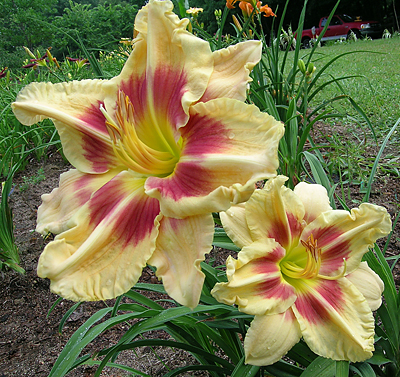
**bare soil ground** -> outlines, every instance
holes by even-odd
[[[79,309],[67,322],[62,333],[58,333],[58,326],[63,315],[74,304],[65,300],[47,317],[48,311],[58,297],[49,291],[49,282],[36,276],[37,261],[45,242],[42,237],[35,233],[36,211],[41,202],[40,196],[58,186],[59,174],[71,168],[58,154],[54,154],[40,163],[33,161],[28,164],[27,168],[15,177],[15,187],[10,197],[14,213],[16,239],[21,253],[21,266],[27,271],[24,276],[10,271],[0,277],[0,377],[46,377],[57,357],[74,331],[95,312],[99,309],[113,304],[112,300],[108,302],[85,303]],[[164,375],[167,371],[164,363],[171,368],[185,365],[193,360],[190,356],[182,352],[175,352],[170,349],[157,349],[157,358],[149,347],[145,347],[134,352],[123,354],[123,362],[154,377]],[[393,219],[399,210],[400,179],[392,176],[384,176],[375,181],[370,202],[386,207]],[[100,337],[85,351],[92,352],[115,344],[128,326],[124,324],[106,332]],[[397,225],[388,248],[388,255],[396,255],[400,253],[400,231]],[[20,186],[24,181],[23,177],[35,177],[41,167],[43,168],[45,179],[22,190]],[[94,375],[94,367],[82,367],[69,373],[71,377],[90,377]],[[108,369],[101,375],[107,377],[128,376],[120,371]],[[150,270],[145,270],[141,281],[154,283],[155,279]],[[353,200],[362,199],[357,187],[350,187]],[[168,337],[167,333],[149,333],[148,337]],[[398,286],[400,282],[399,269],[395,268],[394,274]],[[200,373],[189,376],[206,376]],[[367,151],[373,155],[376,151]]]

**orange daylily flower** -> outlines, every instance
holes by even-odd
[[[234,4],[239,0],[227,0],[226,3],[227,8],[232,9],[234,9]],[[254,0],[244,0],[239,3],[239,7],[240,5],[240,3],[248,3],[252,8],[253,9],[256,4],[256,1]]]
[[[273,12],[271,8],[267,5],[262,6],[261,7],[261,2],[257,2],[260,3],[260,7],[259,5],[258,7],[261,13],[264,13],[264,17],[276,16]]]
[[[234,9],[235,8],[234,5],[238,0],[227,0],[226,3],[226,7],[230,9]]]
[[[239,4],[239,6],[242,11],[243,16],[246,18],[250,17],[252,14],[254,9],[252,5],[249,3],[245,1],[241,1]]]
[[[241,9],[244,17],[247,18],[251,16],[253,12],[254,8],[254,1],[242,1],[238,4]],[[264,17],[276,16],[268,5],[262,5],[262,1],[257,1],[256,8],[256,12],[259,13],[264,13]]]

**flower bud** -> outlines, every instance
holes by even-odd
[[[309,77],[311,77],[314,72],[315,72],[316,68],[313,63],[310,62],[308,65],[306,75]]]
[[[50,48],[49,48],[47,49],[46,50],[46,54],[49,60],[49,61],[53,61],[53,57],[50,51]]]
[[[306,69],[304,61],[301,59],[299,59],[297,65],[298,63],[298,67],[302,73],[303,74],[307,73],[306,72]]]
[[[25,51],[31,58],[36,59],[36,57],[30,50],[30,49],[24,46],[23,47]]]

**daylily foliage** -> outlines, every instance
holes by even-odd
[[[129,290],[137,281],[146,263],[157,267],[157,276],[162,279],[167,292],[182,305],[196,307],[200,296],[204,277],[199,264],[210,250],[213,237],[213,212],[227,210],[231,205],[245,201],[252,195],[255,181],[275,176],[278,165],[277,151],[279,141],[283,134],[283,125],[254,106],[244,103],[250,71],[261,58],[261,42],[249,41],[212,53],[208,43],[187,32],[188,19],[180,20],[172,11],[172,1],[151,1],[138,12],[135,24],[137,33],[132,52],[120,75],[110,80],[88,80],[65,83],[33,83],[22,90],[13,106],[16,116],[23,124],[30,125],[50,117],[59,131],[65,155],[75,168],[61,175],[60,186],[51,193],[42,197],[43,202],[38,211],[37,231],[43,234],[50,232],[58,235],[46,247],[39,260],[38,275],[51,279],[51,288],[55,293],[72,300],[97,300],[115,297]]]
[[[374,319],[372,312],[380,307],[383,284],[381,280],[361,259],[377,239],[387,235],[391,230],[390,216],[383,207],[365,203],[350,211],[331,209],[325,188],[319,185],[299,183],[293,191],[284,186],[287,177],[279,176],[268,181],[264,189],[255,191],[249,201],[233,207],[220,216],[227,233],[237,246],[242,247],[237,260],[229,257],[227,261],[227,283],[217,283],[212,292],[216,299],[229,305],[236,304],[242,312],[255,315],[244,342],[247,363],[260,366],[274,363],[287,353],[302,337],[315,354],[336,360],[362,361],[371,357],[374,349]]]

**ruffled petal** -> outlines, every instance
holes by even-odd
[[[12,106],[14,113],[19,121],[26,125],[31,125],[44,119],[48,118],[52,119],[59,133],[63,147],[63,152],[72,165],[84,173],[103,173],[119,165],[113,151],[111,141],[105,124],[106,120],[99,107],[104,103],[107,92],[104,85],[106,81],[100,80],[83,80],[64,83],[32,83],[21,90]]]
[[[312,222],[316,218],[323,212],[328,211],[333,209],[330,205],[329,198],[326,189],[322,185],[316,184],[310,184],[303,182],[295,185],[294,192],[301,200],[304,206],[305,210],[304,220],[308,223]]]
[[[196,37],[187,31],[188,18],[180,20],[178,16],[172,12],[173,3],[169,1],[158,1],[150,0],[148,4],[139,11],[135,21],[135,28],[139,33],[133,46],[133,51],[119,76],[114,80],[129,97],[135,89],[135,83],[139,77],[145,78],[145,83],[140,87],[147,98],[139,103],[135,102],[138,107],[144,105],[148,108],[146,112],[156,119],[162,133],[166,133],[164,127],[173,126],[177,129],[185,124],[188,118],[188,107],[202,96],[206,88],[213,69],[213,56],[208,42]],[[163,119],[167,113],[169,117],[170,125]]]
[[[236,204],[247,200],[254,190],[254,183],[258,180],[276,175],[278,164],[277,152],[279,141],[284,132],[283,124],[267,114],[260,112],[255,106],[229,99],[218,99],[203,103],[199,103],[191,107],[190,113],[191,117],[187,125],[181,129],[183,143],[181,156],[173,174],[165,178],[151,177],[146,181],[146,193],[150,196],[160,200],[161,210],[165,216],[174,217],[183,217],[229,209],[231,204]]]
[[[256,316],[252,322],[250,327],[247,332],[244,343],[246,362],[248,364],[259,366],[264,366],[272,364],[280,360],[301,338],[301,333],[299,325],[291,309],[289,309],[283,313],[271,315],[260,316]]]
[[[225,212],[220,212],[220,217],[223,227],[230,239],[234,242],[236,246],[242,248],[247,245],[250,245],[253,241],[249,230],[247,224],[245,213],[245,203],[241,203],[230,208]]]
[[[74,169],[72,169],[67,172],[61,174],[59,188],[54,189],[51,193],[42,195],[42,203],[38,209],[37,222],[36,231],[44,235],[48,233],[58,234],[68,229],[67,224],[69,220],[90,198],[92,194],[109,181],[121,171],[119,169],[115,169],[103,174],[88,174],[82,173]]]
[[[376,310],[381,306],[382,300],[382,295],[384,288],[384,284],[378,275],[368,266],[367,262],[361,262],[360,266],[354,271],[350,274],[346,276],[346,279],[353,283],[356,287],[361,293],[367,301],[372,311]]]
[[[227,273],[228,283],[217,283],[212,291],[212,295],[219,301],[231,305],[235,304],[239,306],[239,310],[249,314],[260,315],[282,313],[292,305],[296,299],[296,295],[293,287],[285,281],[280,272],[279,261],[285,256],[285,250],[272,239],[268,239],[261,242],[255,242],[249,246],[244,247],[238,254],[238,261],[230,257],[227,260]]]
[[[144,180],[135,178],[131,173],[123,171],[98,190],[84,206],[72,217],[67,225],[69,229],[59,235],[50,243],[46,247],[39,260],[38,269],[38,275],[51,281],[51,290],[64,298],[76,301],[85,301],[111,299],[129,290],[137,281],[143,268],[153,252],[158,231],[159,219],[159,206],[157,201],[146,196],[143,189]]]
[[[261,42],[252,40],[240,43],[221,50],[214,51],[213,55],[214,59],[214,69],[209,82],[205,93],[200,101],[205,102],[217,98],[230,98],[245,101],[248,82],[252,81],[249,75],[254,66],[259,62],[261,58],[262,46]]]
[[[272,238],[287,250],[293,245],[297,244],[302,231],[305,224],[303,220],[305,212],[303,204],[297,196],[289,189],[284,186],[287,177],[281,176],[267,181],[263,190],[256,190],[252,197],[246,204],[246,219],[253,239],[258,240]]]
[[[311,234],[318,243],[318,246],[322,251],[320,275],[334,276],[343,271],[344,264],[343,259],[346,259],[346,272],[351,273],[358,267],[364,254],[372,247],[376,240],[389,234],[391,230],[391,222],[390,217],[385,208],[367,203],[362,203],[359,208],[352,209],[350,213],[344,210],[335,210],[324,212],[305,228],[301,238],[306,241]]]
[[[297,291],[298,296],[293,309],[301,328],[302,336],[312,351],[321,356],[335,360],[348,360],[352,362],[363,361],[371,357],[374,349],[374,318],[367,302],[360,292],[345,278],[337,280],[323,280],[305,281]]]
[[[164,287],[169,295],[181,304],[188,307],[193,308],[197,306],[200,298],[204,280],[204,275],[201,271],[200,263],[204,260],[206,254],[211,251],[214,229],[214,222],[211,214],[205,215],[194,216],[183,219],[175,219],[164,217],[161,221],[156,244],[156,248],[151,258],[149,259],[148,264],[155,266],[157,269],[156,275],[162,279]]]

